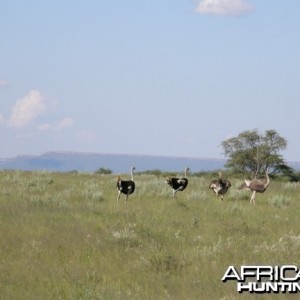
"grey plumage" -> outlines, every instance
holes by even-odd
[[[231,186],[231,182],[229,180],[225,179],[222,178],[222,172],[219,172],[219,179],[215,180],[212,180],[210,183],[209,188],[213,190],[213,191],[218,197],[219,195],[221,196],[221,200],[223,200],[224,196],[227,192]]]
[[[268,187],[270,182],[269,176],[268,174],[268,170],[266,170],[265,175],[266,173],[266,178],[262,179],[257,179],[255,178],[251,180],[247,180],[245,179],[243,184],[241,185],[239,189],[244,189],[252,191],[252,194],[250,198],[250,205],[251,203],[255,204],[256,193],[264,193]]]

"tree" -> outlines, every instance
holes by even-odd
[[[224,151],[224,154],[228,159],[226,166],[234,171],[251,173],[252,178],[256,177],[259,173],[271,168],[275,171],[277,167],[284,165],[283,157],[278,153],[282,150],[286,149],[287,145],[286,139],[282,137],[274,130],[267,130],[264,134],[260,134],[257,129],[242,132],[236,137],[230,138],[222,142],[221,145]]]
[[[102,167],[95,171],[95,174],[102,174],[107,175],[112,174],[112,170],[108,168],[104,168]]]
[[[280,175],[289,179],[289,181],[294,182],[299,182],[300,180],[300,174],[295,172],[295,170],[291,167],[287,165],[283,164],[281,164],[276,167],[276,170]]]

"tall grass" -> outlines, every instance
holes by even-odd
[[[297,183],[290,186],[286,183],[272,183],[264,194],[257,194],[255,206],[249,204],[250,193],[236,190],[241,181],[232,179],[233,185],[222,202],[208,188],[209,178],[191,176],[185,192],[178,192],[174,201],[170,187],[166,185],[161,174],[139,174],[135,179],[137,188],[134,194],[129,196],[127,206],[123,196],[118,205],[115,175],[69,173],[65,174],[41,172],[1,171],[0,176],[0,287],[2,299],[238,299],[234,284],[221,282],[221,278],[229,265],[256,264],[294,264],[299,265],[300,209],[299,197],[300,187]],[[263,299],[273,299],[274,295],[265,295]]]

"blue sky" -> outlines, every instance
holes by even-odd
[[[21,154],[39,154],[49,151],[70,151],[204,157],[223,158],[221,142],[245,130],[258,129],[261,133],[269,129],[274,129],[288,141],[288,149],[282,153],[285,159],[291,161],[300,161],[300,136],[299,132],[300,94],[300,1],[255,0],[175,0],[171,1],[107,0],[72,1],[0,0],[0,128],[1,140],[0,157],[9,157]]]

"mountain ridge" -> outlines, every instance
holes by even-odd
[[[14,157],[0,158],[0,169],[27,170],[25,171],[41,170],[66,172],[76,170],[86,172],[93,172],[102,167],[110,169],[115,173],[119,173],[128,172],[131,166],[135,165],[138,171],[152,170],[157,169],[164,171],[180,171],[189,166],[193,172],[202,171],[208,171],[223,168],[226,161],[225,159],[215,158],[186,157],[182,156],[171,156],[144,154],[105,153],[82,152],[66,151],[51,151],[36,155],[21,154]]]
[[[101,153],[87,152],[63,151],[51,151],[36,155],[18,155],[14,157],[6,158],[0,158],[0,169],[19,170],[31,171],[38,170],[65,172],[75,171],[84,172],[94,172],[100,168],[106,168],[111,170],[115,173],[128,173],[132,165],[136,165],[137,171],[156,170],[178,172],[183,171],[186,167],[190,168],[192,172],[211,171],[223,169],[227,159],[218,158],[198,157],[171,156],[144,154]],[[300,162],[288,162],[288,165],[297,170],[300,170]]]

